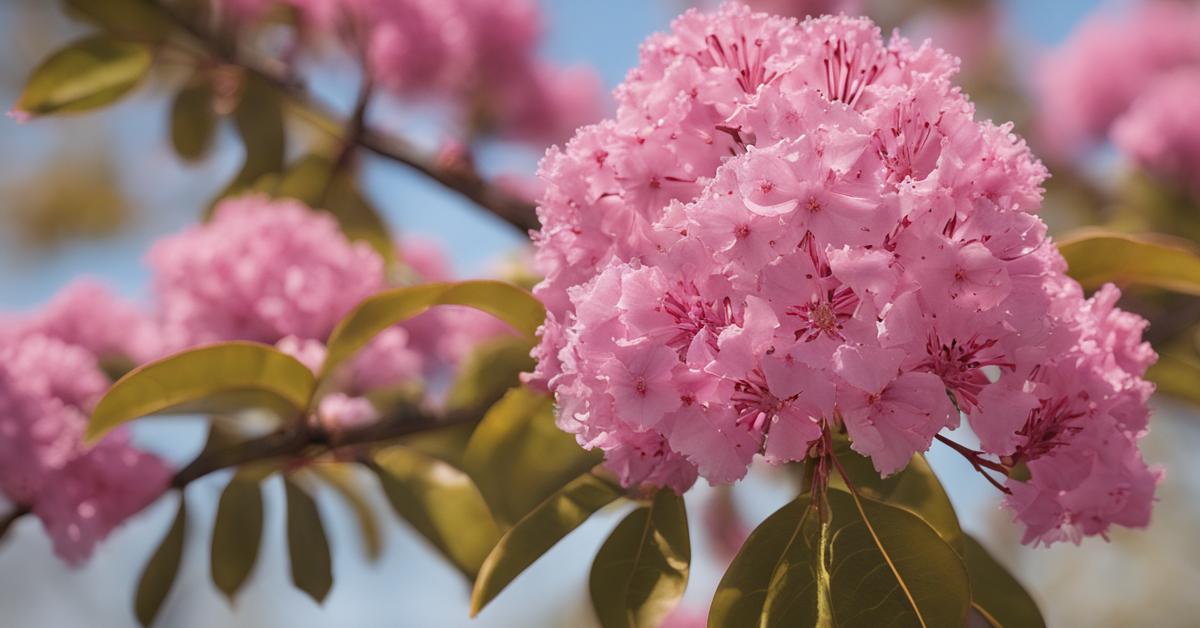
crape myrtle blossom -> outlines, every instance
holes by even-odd
[[[758,454],[774,464],[811,456],[824,431],[845,428],[855,451],[870,457],[881,475],[896,473],[964,415],[998,468],[1029,468],[1030,480],[1007,479],[1008,502],[1028,528],[1026,540],[1047,542],[1103,532],[1109,523],[1144,526],[1159,475],[1142,461],[1136,441],[1146,430],[1149,384],[1140,378],[1156,355],[1141,341],[1142,319],[1113,308],[1118,291],[1109,286],[1086,301],[1037,217],[1046,171],[1008,126],[976,121],[972,104],[952,83],[958,62],[928,43],[917,46],[897,36],[886,44],[870,21],[842,16],[795,21],[728,4],[712,14],[691,10],[642,46],[640,63],[617,90],[617,117],[580,130],[567,147],[550,149],[540,168],[546,188],[540,203],[536,262],[546,278],[534,291],[549,309],[529,383],[546,387],[557,396],[559,425],[587,448],[599,447],[624,484],[649,483],[684,491],[701,475],[713,484],[737,481]]]
[[[536,47],[542,32],[541,15],[535,0],[218,0],[217,7],[237,23],[258,23],[272,7],[287,7],[297,12],[302,32],[327,35],[344,40],[356,55],[361,56],[375,82],[404,98],[447,99],[456,105],[468,132],[492,134],[542,145],[565,138],[575,127],[601,117],[601,83],[594,71],[581,67],[561,67],[539,60]]]
[[[1042,61],[1037,84],[1041,100],[1040,131],[1050,149],[1066,157],[1106,139],[1112,139],[1140,165],[1156,169],[1163,168],[1168,176],[1187,176],[1178,168],[1193,162],[1197,151],[1193,126],[1180,125],[1180,116],[1196,117],[1200,110],[1194,98],[1188,98],[1188,86],[1195,92],[1194,84],[1200,65],[1200,6],[1167,0],[1142,0],[1122,13],[1102,12],[1086,20],[1060,48],[1052,52]],[[1158,139],[1160,133],[1169,133],[1164,139]]]
[[[167,487],[171,471],[162,460],[131,445],[127,430],[117,430],[93,446],[83,444],[83,435],[92,407],[111,383],[100,367],[99,357],[131,349],[130,358],[144,346],[120,347],[118,331],[127,331],[133,339],[139,329],[127,325],[141,320],[132,309],[116,301],[96,283],[74,284],[41,312],[4,322],[0,337],[0,489],[7,499],[30,508],[50,534],[56,554],[75,565],[89,558],[94,546],[125,520],[156,499]]]

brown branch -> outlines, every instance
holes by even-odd
[[[32,512],[29,506],[17,504],[9,514],[0,519],[0,539],[3,539],[13,524],[23,516]]]
[[[401,163],[465,197],[523,233],[540,228],[531,204],[495,186],[472,168],[457,164],[453,167],[444,167],[428,156],[423,155],[405,140],[364,126],[354,137],[343,136],[342,126],[332,122],[338,118],[310,96],[302,83],[277,64],[237,50],[203,27],[192,22],[171,7],[157,3],[159,10],[208,54],[226,64],[238,66],[283,93],[303,115],[313,121],[315,126],[346,141],[352,141],[362,148],[382,157]]]

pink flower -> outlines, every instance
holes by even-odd
[[[1095,486],[1060,477],[1065,467],[1035,461],[1095,449],[1105,436],[1128,445],[1119,454],[1085,454],[1120,461],[1127,497],[1100,506],[1055,494],[1056,509],[1105,522],[1139,525],[1154,489],[1135,445],[1146,424],[1149,385],[1141,377],[1154,354],[1140,339],[1144,321],[1112,307],[1118,291],[1108,287],[1086,302],[1036,217],[1046,171],[1009,127],[974,121],[974,107],[952,83],[956,62],[929,44],[917,48],[898,37],[886,44],[868,20],[829,16],[796,23],[729,4],[714,13],[689,12],[643,46],[640,64],[617,90],[616,118],[581,130],[566,147],[551,149],[543,162],[536,261],[545,278],[534,291],[548,308],[531,384],[548,387],[558,400],[558,424],[586,448],[600,448],[624,484],[650,483],[685,490],[696,475],[721,484],[741,479],[756,453],[773,463],[803,460],[826,430],[847,430],[855,450],[869,456],[881,474],[894,473],[964,416],[980,435],[986,453],[1013,465],[1029,462],[1035,487],[1070,486],[1097,496],[1113,475],[1094,475]],[[1100,441],[1075,440],[1074,417],[1080,412],[1106,417],[1093,427]],[[1063,528],[1032,517],[1022,517],[1039,539]],[[1094,522],[1080,529],[1091,535],[1104,527]]]
[[[324,341],[337,322],[359,302],[382,287],[384,262],[366,243],[348,241],[330,215],[313,211],[294,201],[275,201],[253,195],[221,202],[211,222],[191,228],[178,235],[158,241],[147,257],[154,274],[154,289],[166,344],[176,349],[210,342],[243,339],[273,344],[287,336]]]
[[[1134,101],[1129,109],[1116,120],[1112,128],[1112,137],[1118,148],[1141,167],[1185,183],[1190,183],[1193,189],[1200,192],[1200,124],[1195,123],[1200,113],[1200,62],[1188,69],[1166,75],[1159,79]]]

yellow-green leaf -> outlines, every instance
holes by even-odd
[[[691,553],[686,513],[683,498],[668,489],[657,491],[652,503],[635,510],[622,520],[600,549],[592,565],[589,581],[592,605],[603,628],[649,628],[658,626],[666,615],[677,605],[685,590],[689,574]]]
[[[1107,282],[1123,285],[1137,284],[1165,289],[1191,295],[1200,295],[1200,255],[1175,240],[1169,240],[1161,236],[1136,236],[1098,230],[1087,230],[1066,238],[1058,246],[1069,267],[1067,272],[1089,290],[1097,288]]]
[[[1158,361],[1150,367],[1146,375],[1147,379],[1155,383],[1157,387],[1157,392],[1164,393],[1195,403],[1200,403],[1200,361],[1183,354],[1166,352],[1160,355]]]
[[[903,508],[919,516],[939,533],[961,557],[964,551],[964,537],[955,511],[943,487],[925,459],[919,454],[914,455],[908,466],[899,472],[882,480],[869,458],[860,455],[849,448],[847,441],[839,438],[834,441],[835,448],[834,453],[861,494],[878,501]],[[831,485],[849,490],[838,474],[832,474]]]
[[[378,476],[385,493],[394,510],[469,578],[474,578],[491,549],[500,537],[500,532],[477,489],[466,474],[445,463],[401,446],[394,446],[374,454],[371,465]]]
[[[485,560],[474,583],[471,599],[471,615],[474,616],[526,569],[597,511],[616,500],[622,493],[616,485],[589,473],[579,477],[548,498],[506,532]]]
[[[491,408],[475,430],[467,447],[463,464],[501,524],[510,525],[519,520],[550,495],[602,461],[599,451],[588,451],[579,446],[573,436],[562,431],[555,425],[553,401],[549,396],[520,387],[513,389]]]
[[[1020,583],[973,537],[965,535],[966,559],[973,597],[972,606],[995,628],[1045,628],[1045,623],[1036,603]]]
[[[182,559],[187,525],[186,499],[181,492],[178,509],[172,524],[142,571],[135,599],[135,614],[140,624],[145,628],[152,626],[176,579]]]
[[[366,496],[362,493],[362,489],[352,469],[348,464],[337,463],[335,464],[317,464],[311,468],[332,488],[341,495],[354,512],[359,528],[359,534],[368,560],[374,562],[382,555],[383,539],[374,510]]]
[[[218,119],[213,105],[214,91],[211,79],[202,75],[197,75],[176,94],[171,110],[171,131],[172,145],[181,157],[188,160],[198,160],[205,156],[211,147],[215,134]]]
[[[864,497],[858,498],[838,489],[829,489],[828,500],[832,516],[827,535],[828,543],[825,553],[832,624],[837,627],[916,626],[927,628],[965,625],[971,598],[970,587],[964,562],[950,545],[922,519],[902,508],[895,507]]]
[[[304,156],[291,165],[273,187],[272,196],[298,199],[313,208],[327,211],[338,220],[341,229],[351,240],[360,240],[368,243],[388,261],[395,257],[395,246],[388,228],[381,215],[360,191],[351,172],[344,168],[339,172],[335,172],[335,160],[316,153]]]
[[[510,324],[531,341],[545,317],[544,307],[529,292],[502,282],[486,280],[475,280],[455,283],[434,283],[386,291],[369,298],[361,303],[337,325],[329,340],[327,356],[321,372],[322,379],[368,343],[379,333],[393,325],[413,317],[437,305],[459,305],[471,307],[488,313]]]
[[[166,38],[173,26],[160,8],[156,7],[153,0],[64,0],[68,11],[123,38],[147,42],[156,42]]]
[[[284,168],[287,142],[284,100],[275,87],[253,74],[244,75],[241,97],[233,113],[233,120],[244,149],[243,165],[236,176],[207,208],[203,218],[208,219],[221,199],[253,191],[266,193],[271,188],[259,189],[279,174]]]
[[[529,340],[525,338],[506,336],[479,346],[459,369],[459,374],[447,395],[446,406],[450,408],[486,408],[497,402],[509,389],[519,385],[519,374],[534,369],[535,363],[530,354],[532,348]]]
[[[285,490],[287,505],[287,537],[292,583],[319,604],[323,602],[333,584],[332,566],[329,546],[325,531],[316,502],[305,490],[290,478],[285,478]]]
[[[263,503],[258,473],[238,473],[226,486],[220,497],[212,535],[210,559],[210,575],[215,586],[232,602],[255,566],[261,542],[263,525]]]
[[[133,90],[149,71],[153,58],[150,49],[141,44],[120,40],[107,35],[94,35],[78,41],[54,53],[34,70],[14,108],[20,114],[37,115],[88,111],[110,104]]]
[[[155,414],[177,413],[222,412],[253,407],[265,407],[281,411],[300,412],[306,409],[315,384],[312,372],[297,360],[269,346],[247,342],[227,342],[185,351],[135,369],[116,382],[97,404],[87,429],[87,439],[93,442],[115,427],[134,419]]]
[[[806,626],[818,626],[819,609],[818,596],[820,522],[808,496],[802,495],[775,512],[760,524],[749,536],[720,581],[709,611],[709,627],[716,628]]]

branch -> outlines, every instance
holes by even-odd
[[[172,7],[156,3],[159,10],[179,28],[186,33],[206,52],[224,63],[237,66],[279,90],[297,109],[320,129],[347,142],[352,142],[364,149],[407,166],[467,198],[523,233],[540,228],[532,205],[497,187],[485,179],[470,166],[445,167],[416,150],[411,144],[400,138],[363,126],[350,137],[343,135],[342,126],[332,122],[338,118],[308,94],[303,84],[278,65],[239,51],[200,25],[194,24]]]

